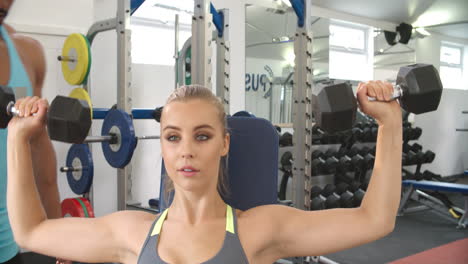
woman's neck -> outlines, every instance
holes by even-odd
[[[200,195],[190,192],[180,190],[176,190],[173,202],[170,207],[168,219],[169,218],[176,221],[182,221],[188,224],[193,225],[209,220],[213,220],[219,218],[224,218],[226,214],[226,205],[219,194],[216,190]]]

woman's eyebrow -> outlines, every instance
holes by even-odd
[[[207,124],[203,124],[203,125],[196,126],[194,129],[194,131],[200,129],[204,129],[204,128],[213,130],[215,129],[211,126]],[[179,131],[182,129],[176,126],[170,125],[169,125],[165,127],[164,127],[163,131],[168,130],[166,129],[171,129]]]

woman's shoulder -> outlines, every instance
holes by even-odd
[[[238,219],[259,219],[267,217],[271,217],[273,215],[280,213],[288,207],[283,205],[269,204],[271,205],[263,205],[250,208],[246,210],[242,210],[236,209],[236,212]]]

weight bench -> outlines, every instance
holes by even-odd
[[[398,213],[399,215],[403,215],[405,213],[411,213],[429,209],[433,209],[434,212],[453,223],[457,224],[457,228],[465,228],[468,224],[467,212],[468,210],[468,185],[451,183],[428,181],[403,180],[402,184],[405,188]],[[449,212],[445,204],[438,199],[422,191],[424,190],[459,193],[464,195],[465,206],[464,210],[457,208],[457,211],[463,212],[462,216],[458,219],[454,218]],[[408,207],[409,199],[417,202],[421,205],[412,207]]]

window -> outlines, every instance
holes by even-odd
[[[463,77],[463,64],[462,60],[463,56],[463,46],[451,43],[442,42],[441,46],[440,55],[440,75],[442,83],[445,88],[462,89]]]
[[[179,13],[179,39],[178,46],[181,50],[185,42],[191,35],[191,27],[194,4],[193,0],[179,0],[175,1],[159,0],[147,0],[142,5],[133,15],[131,19],[132,39],[132,62],[142,64],[171,65],[175,65],[174,53],[175,31],[175,15]]]
[[[371,49],[369,46],[369,27],[336,21],[332,21],[329,28],[330,30],[330,39],[329,44],[330,48],[329,59],[330,78],[336,79],[353,80],[368,80],[372,78],[372,56],[368,56]]]

